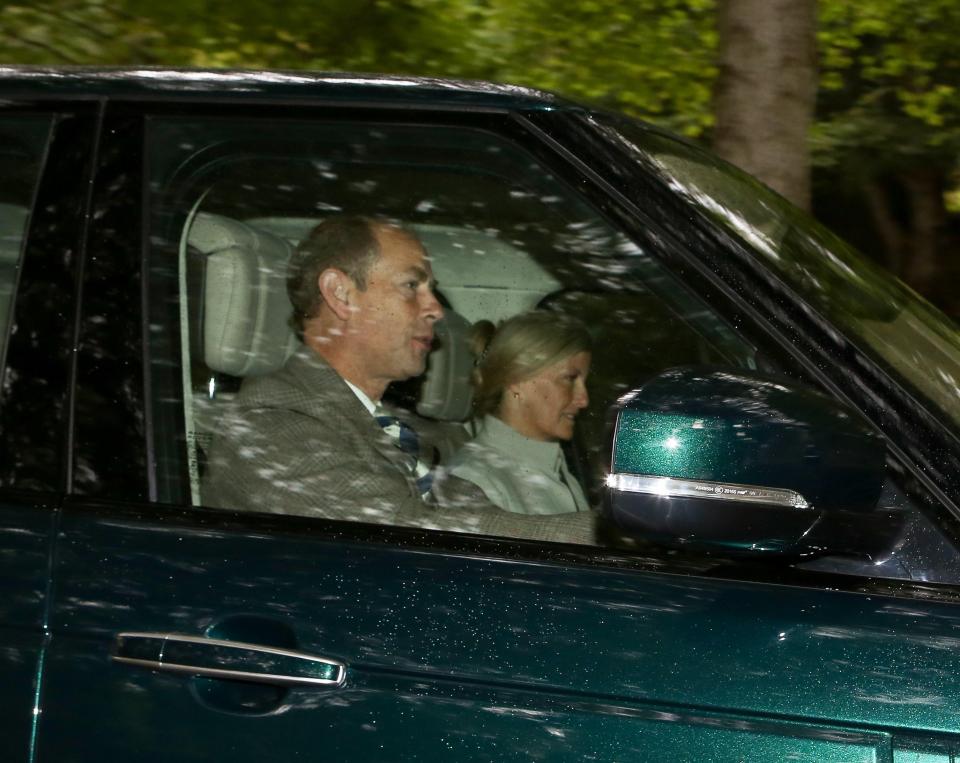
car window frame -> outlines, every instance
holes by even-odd
[[[281,104],[268,100],[231,104],[191,101],[126,99],[108,103],[104,117],[104,135],[125,134],[125,145],[139,145],[139,166],[123,165],[140,178],[140,193],[119,195],[138,199],[138,214],[125,218],[123,237],[136,248],[138,268],[143,271],[148,250],[146,208],[144,127],[148,116],[163,113],[191,116],[234,113],[254,118],[276,119],[278,111],[327,120],[334,115],[343,120],[380,118],[390,122],[424,120],[430,123],[477,127],[483,119],[501,137],[518,143],[583,194],[587,201],[635,240],[658,239],[669,242],[662,250],[655,245],[656,258],[700,295],[710,294],[711,304],[721,304],[721,314],[736,325],[745,321],[753,330],[772,335],[785,348],[785,357],[792,358],[787,339],[732,288],[706,273],[686,246],[620,194],[574,151],[557,143],[542,127],[543,113],[532,115],[499,108],[467,109],[459,107],[397,110],[384,103],[354,104]],[[622,568],[669,574],[720,576],[726,578],[920,597],[938,596],[950,601],[960,600],[960,586],[923,586],[901,580],[875,579],[786,568],[776,569],[742,560],[707,555],[682,557],[671,551],[657,550],[653,555],[610,548],[551,544],[522,539],[494,538],[413,528],[223,510],[150,502],[148,489],[140,495],[111,500],[101,495],[87,496],[78,491],[68,502],[72,510],[137,518],[162,526],[164,519],[227,532],[241,528],[271,534],[306,534],[337,538],[345,542],[385,543],[438,553],[494,555],[540,562]],[[119,219],[111,204],[111,193],[116,197],[117,167],[111,170],[101,161],[91,216],[100,223]],[[140,414],[144,413],[149,375],[144,350],[146,323],[141,317],[139,353],[125,356],[126,383],[139,387]],[[130,274],[128,286],[139,296],[142,311],[146,284],[139,274]],[[659,207],[669,203],[667,190],[653,185],[646,189]],[[127,445],[144,449],[143,438]],[[96,269],[102,257],[91,258],[92,271]],[[78,385],[91,382],[78,377]],[[146,481],[145,471],[136,476]]]

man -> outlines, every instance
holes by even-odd
[[[290,259],[287,287],[293,309],[292,322],[304,344],[278,373],[247,379],[211,450],[209,474],[203,489],[204,501],[223,507],[581,543],[593,543],[592,517],[580,513],[545,518],[516,515],[494,508],[471,487],[453,478],[445,482],[446,505],[437,506],[423,496],[425,465],[403,450],[377,420],[379,402],[389,382],[423,374],[433,340],[434,326],[444,313],[433,291],[434,283],[428,256],[415,236],[402,228],[362,217],[337,217],[318,224]]]

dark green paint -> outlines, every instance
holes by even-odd
[[[866,509],[873,508],[881,491],[884,462],[884,445],[858,416],[820,393],[790,381],[760,374],[716,369],[674,369],[661,374],[625,398],[619,416],[612,462],[613,472],[791,489],[801,494],[814,508]]]
[[[64,523],[63,582],[53,625],[56,634],[49,662],[49,707],[40,759],[69,759],[78,738],[95,738],[101,759],[204,761],[229,753],[231,761],[264,760],[282,750],[337,759],[391,760],[747,760],[888,761],[892,745],[917,729],[951,729],[960,710],[960,691],[954,682],[960,659],[952,647],[956,605],[927,601],[922,613],[898,598],[580,565],[556,565],[505,559],[491,552],[456,553],[331,540],[309,533],[205,529],[178,521],[125,520],[72,511]],[[278,692],[157,673],[109,663],[113,634],[135,622],[141,630],[203,632],[232,612],[291,628],[300,650],[345,661],[348,683],[340,690],[294,688]]]

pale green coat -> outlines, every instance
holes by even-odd
[[[532,515],[550,515],[590,510],[578,480],[569,472],[559,444],[554,442],[542,442],[526,438],[496,417],[485,416],[477,437],[456,454],[449,468],[454,475],[477,485],[494,505],[514,513]]]

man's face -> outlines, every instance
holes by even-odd
[[[432,344],[434,323],[442,317],[442,308],[434,295],[432,270],[422,245],[407,234],[399,230],[383,227],[375,232],[381,251],[367,274],[365,290],[355,292],[354,311],[347,328],[352,349],[356,354],[353,361],[371,386],[384,386],[392,381],[405,379],[423,373]]]

